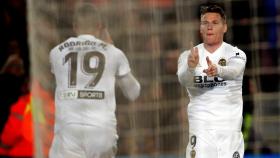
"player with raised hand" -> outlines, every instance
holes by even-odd
[[[61,43],[51,50],[50,55],[50,61],[56,82],[55,99],[55,133],[53,142],[50,151],[50,158],[113,158],[115,154],[118,136],[116,129],[116,119],[115,112],[116,108],[115,91],[115,83],[117,82],[126,97],[132,101],[138,97],[140,92],[140,85],[131,72],[128,60],[122,51],[114,46],[110,36],[102,22],[102,18],[92,3],[77,3],[73,20],[74,29],[78,37],[72,37]]]
[[[244,154],[244,143],[243,136],[241,132],[243,103],[242,96],[242,83],[246,60],[246,56],[243,51],[223,41],[223,37],[227,30],[226,16],[224,10],[218,3],[208,2],[200,6],[200,32],[203,43],[191,48],[191,50],[187,50],[182,53],[178,61],[178,68],[177,73],[179,81],[187,90],[190,101],[188,105],[189,137],[189,141],[186,153],[186,158],[242,158]]]

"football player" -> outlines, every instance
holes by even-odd
[[[74,29],[78,37],[72,37],[61,43],[51,50],[50,55],[50,60],[53,74],[55,75],[56,84],[55,99],[55,133],[53,142],[50,151],[50,158],[112,158],[115,154],[118,136],[116,129],[116,119],[115,112],[116,108],[115,91],[115,83],[118,83],[122,91],[127,98],[132,101],[138,97],[140,92],[140,85],[131,72],[128,60],[123,52],[110,43],[112,41],[109,34],[102,22],[102,18],[94,6],[90,3],[81,3],[76,7],[74,18]]]
[[[207,3],[200,6],[200,32],[203,43],[183,52],[178,61],[178,67],[177,74],[180,82],[187,90],[190,101],[188,105],[189,135],[189,141],[186,153],[186,158],[242,158],[244,154],[244,143],[243,136],[241,131],[243,103],[242,96],[242,83],[246,60],[246,56],[244,52],[236,47],[224,42],[223,37],[227,30],[227,24],[225,12],[221,5],[217,3]]]

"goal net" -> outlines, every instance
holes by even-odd
[[[176,75],[178,58],[181,52],[189,48],[191,40],[195,45],[200,42],[199,33],[198,6],[203,1],[169,0],[90,0],[99,10],[111,36],[115,46],[121,49],[127,56],[133,73],[140,82],[141,86],[141,96],[134,102],[129,102],[116,88],[117,106],[116,114],[118,123],[118,157],[137,157],[144,156],[153,158],[162,157],[184,157],[188,138],[187,108],[188,98],[184,88],[180,86]],[[224,3],[228,16],[228,32],[226,36],[226,42],[236,44],[247,54],[248,62],[244,80],[244,108],[248,114],[246,129],[246,146],[253,153],[260,153],[265,145],[273,153],[280,153],[280,139],[276,135],[280,133],[279,104],[279,41],[270,46],[268,39],[264,39],[262,31],[272,23],[279,26],[279,19],[272,16],[268,19],[259,16],[260,8],[265,1],[243,0],[228,0]],[[35,131],[36,157],[41,158],[47,157],[53,134],[54,112],[54,79],[50,72],[49,53],[52,48],[69,37],[73,36],[72,23],[73,12],[76,4],[85,0],[28,0],[28,9],[29,41],[32,83],[32,105]],[[275,87],[270,87],[263,84],[271,80]],[[278,53],[263,54],[268,52],[277,51]],[[239,8],[245,11],[241,16]],[[279,38],[279,29],[275,28]],[[277,126],[277,130],[270,130]],[[275,110],[266,110],[270,108]]]

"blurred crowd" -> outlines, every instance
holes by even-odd
[[[2,1],[0,8],[0,33],[1,31],[0,48],[0,98],[1,103],[0,110],[0,131],[1,135],[0,144],[0,155],[3,157],[32,156],[32,141],[23,135],[28,133],[23,129],[24,119],[26,120],[25,113],[30,102],[29,95],[30,91],[29,64],[29,54],[27,42],[27,32],[26,9],[26,1],[10,0],[8,1]],[[30,120],[27,126],[30,127]]]

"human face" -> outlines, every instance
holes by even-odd
[[[227,30],[227,25],[220,15],[221,14],[216,13],[208,12],[210,13],[205,13],[205,14],[201,16],[200,31],[204,44],[211,46],[219,45],[223,42],[223,38],[224,34]]]

